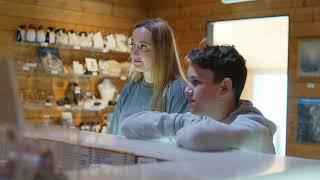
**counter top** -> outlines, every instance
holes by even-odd
[[[211,152],[201,152],[192,151],[177,147],[175,143],[169,143],[157,141],[134,140],[119,136],[115,136],[110,134],[103,134],[91,132],[81,131],[74,129],[68,129],[49,126],[51,127],[43,127],[35,129],[27,129],[24,133],[25,136],[35,138],[45,139],[55,141],[59,141],[64,142],[70,144],[78,145],[87,147],[96,148],[132,154],[139,156],[150,157],[158,159],[174,161],[172,160],[182,160],[198,158],[207,158],[207,155],[211,155]]]
[[[120,180],[128,179],[133,180],[137,179],[144,180],[159,180],[170,179],[179,180],[208,179],[259,179],[263,177],[265,179],[289,179],[291,180],[300,177],[300,179],[319,179],[320,175],[320,161],[290,157],[282,157],[271,155],[235,151],[231,152],[212,153],[205,159],[193,159],[177,161],[173,161],[149,164],[136,165],[132,166],[115,166],[96,168],[81,170],[78,174],[72,173],[68,173],[69,179],[88,179],[92,180],[105,178],[115,180]]]
[[[85,179],[95,180],[96,179],[110,179],[114,180],[123,179],[159,180],[168,179],[179,179],[183,180],[200,179],[250,179],[263,178],[279,179],[294,178],[300,176],[310,179],[319,179],[320,175],[320,160],[314,160],[284,156],[280,156],[250,152],[231,151],[217,152],[196,152],[183,149],[171,143],[151,141],[133,140],[107,134],[102,134],[59,128],[49,127],[35,130],[28,130],[24,133],[26,137],[38,138],[56,141],[88,147],[101,149],[131,154],[138,156],[150,157],[169,161],[154,163],[121,166],[103,165],[100,167],[85,169],[74,170],[67,173],[68,178],[72,180]]]

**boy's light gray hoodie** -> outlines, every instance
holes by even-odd
[[[172,114],[157,112],[146,111],[135,114],[124,119],[122,126],[122,134],[129,138],[140,139],[156,139],[166,137],[175,137],[177,145],[181,146],[188,149],[199,151],[211,151],[233,149],[239,149],[243,151],[251,151],[267,153],[274,153],[273,136],[276,130],[276,125],[272,122],[264,117],[260,111],[252,105],[251,101],[244,100],[240,100],[240,104],[238,108],[227,116],[227,118],[220,122],[205,116],[198,116],[191,113],[179,114],[176,113]]]

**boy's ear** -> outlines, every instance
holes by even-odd
[[[232,80],[229,78],[224,78],[222,82],[220,84],[220,95],[224,96],[230,94],[232,94],[232,89],[233,89],[232,85],[233,87]]]

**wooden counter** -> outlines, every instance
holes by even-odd
[[[66,173],[70,179],[112,179],[116,180],[121,179],[154,179],[212,179],[220,179],[224,178],[231,179],[254,179],[258,178],[271,179],[278,178],[283,179],[297,177],[309,179],[318,179],[320,176],[320,160],[315,160],[291,157],[287,157],[249,152],[232,151],[218,152],[196,152],[187,150],[176,146],[175,144],[156,141],[151,141],[131,140],[121,137],[105,134],[100,134],[88,132],[66,129],[49,127],[47,128],[37,128],[37,130],[29,130],[25,132],[25,136],[49,141],[53,141],[80,147],[85,148],[99,149],[108,152],[112,152],[129,155],[134,157],[132,163],[122,164],[116,164],[124,166],[101,165],[87,168],[73,168]],[[144,164],[137,164],[137,157],[146,157],[157,160],[166,160],[163,162],[152,163]]]

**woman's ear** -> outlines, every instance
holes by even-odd
[[[232,80],[229,78],[224,78],[220,84],[220,95],[224,96],[229,94],[233,94],[233,89],[232,85],[233,87]]]

